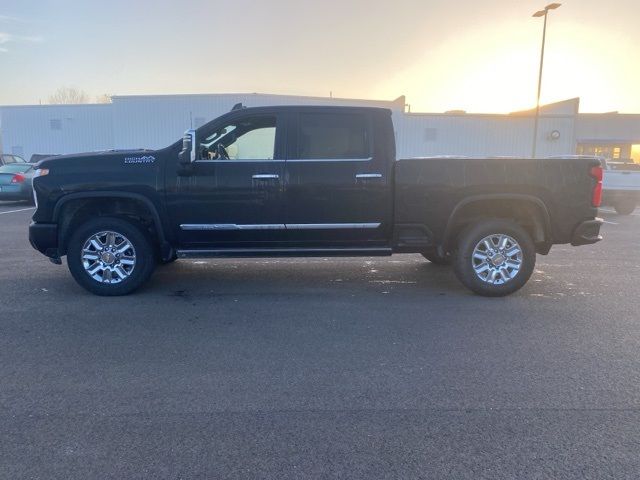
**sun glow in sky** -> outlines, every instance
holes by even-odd
[[[0,0],[0,70],[12,73],[0,75],[0,104],[43,103],[59,86],[76,86],[94,97],[103,94],[258,92],[328,96],[392,99],[404,94],[414,111],[442,111],[461,108],[470,112],[507,112],[531,108],[535,102],[542,22],[530,15],[546,4],[539,0],[400,0],[376,3],[369,0],[269,0],[202,0],[112,1],[83,0]],[[640,2],[636,0],[565,0],[561,8],[550,13],[542,99],[544,103],[580,96],[582,112],[613,111],[640,112]]]
[[[501,29],[501,36],[495,35],[492,27],[478,27],[457,38],[446,39],[435,49],[416,59],[416,62],[397,72],[389,79],[379,84],[375,90],[377,96],[387,97],[397,90],[414,92],[408,100],[420,109],[427,105],[431,110],[463,109],[478,112],[507,112],[531,108],[536,96],[540,50],[539,42],[532,42],[530,29],[521,29],[518,24],[504,24]],[[630,54],[640,54],[640,42],[635,45],[622,35],[609,34],[603,37],[595,35],[589,27],[559,22],[552,26],[563,34],[549,32],[543,75],[542,103],[547,103],[581,96],[581,111],[640,110],[640,68]],[[469,45],[473,45],[473,52],[469,52]]]

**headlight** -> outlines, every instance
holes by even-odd
[[[48,175],[49,173],[49,169],[36,169],[33,175],[31,180],[32,192],[33,197],[36,208],[38,207],[38,203],[37,199],[36,190],[34,186],[34,182],[36,178]]]

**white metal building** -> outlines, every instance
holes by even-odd
[[[405,97],[391,101],[344,99],[256,94],[199,94],[187,95],[115,96],[109,105],[49,105],[0,107],[0,146],[4,152],[21,155],[28,159],[33,154],[61,154],[110,149],[143,148],[160,148],[178,140],[186,129],[199,126],[228,111],[238,102],[248,106],[281,105],[350,105],[383,107],[393,110],[399,156],[461,155],[474,156],[530,156],[532,152],[534,116],[532,111],[509,114],[469,114],[462,112],[438,113],[405,113]],[[634,158],[640,162],[640,115],[600,114],[579,114],[579,98],[542,107],[537,147],[538,156],[584,153],[605,155],[611,158]]]

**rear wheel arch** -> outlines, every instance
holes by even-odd
[[[525,229],[535,243],[538,253],[547,254],[552,244],[552,231],[549,211],[543,201],[537,197],[528,195],[483,195],[466,198],[455,207],[446,227],[442,242],[443,249],[448,252],[455,248],[459,234],[467,227],[482,218],[493,219],[504,219],[513,220]]]

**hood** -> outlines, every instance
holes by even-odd
[[[118,164],[124,165],[131,164],[153,164],[156,160],[156,151],[144,149],[137,149],[133,150],[111,150],[96,152],[61,155],[43,159],[36,163],[35,168],[83,170],[101,165],[106,166],[114,166]]]

